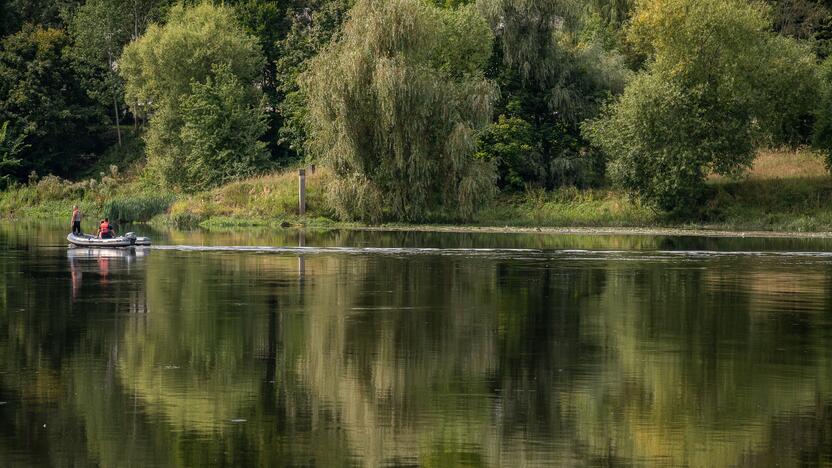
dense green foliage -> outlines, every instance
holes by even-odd
[[[115,70],[115,65],[121,50],[131,37],[130,32],[124,23],[126,17],[125,4],[116,0],[92,0],[79,8],[73,18],[69,30],[75,40],[68,53],[74,58],[75,66],[90,97],[94,99],[104,106],[112,107],[112,123],[118,128],[120,121],[120,108],[125,107],[120,103],[123,95],[123,84]],[[118,135],[121,143],[120,129]]]
[[[126,81],[127,102],[143,113],[153,113],[146,138],[149,170],[159,174],[166,184],[188,190],[198,189],[250,174],[262,158],[263,144],[257,141],[266,129],[259,115],[264,107],[257,96],[263,92],[255,87],[255,81],[262,67],[263,57],[255,38],[241,31],[230,8],[203,3],[193,8],[173,7],[165,26],[151,25],[142,37],[125,48],[120,64],[120,72]]]
[[[665,210],[687,210],[702,202],[706,176],[712,173],[730,176],[738,175],[752,164],[757,142],[786,143],[800,141],[802,120],[812,109],[814,84],[814,60],[806,47],[769,32],[770,24],[762,7],[739,0],[663,0],[640,2],[629,31],[630,40],[649,60],[647,68],[630,83],[622,97],[609,106],[602,117],[587,126],[587,132],[594,142],[611,157],[611,177],[627,189]]]
[[[832,54],[832,3],[828,0],[767,0],[772,10],[773,29],[782,35],[799,39],[812,46],[819,57],[824,58]]]
[[[8,130],[8,122],[3,122],[0,126],[0,178],[5,184],[13,172],[19,165],[21,161],[16,157],[22,148],[22,137],[14,137]]]
[[[80,4],[83,0],[0,0],[0,36],[11,35],[21,30],[27,24],[40,25],[46,28],[59,28],[64,25],[62,14]]]
[[[282,98],[277,107],[282,120],[282,125],[278,132],[278,144],[299,159],[306,159],[306,143],[308,136],[307,99],[299,84],[299,79],[302,72],[306,70],[311,59],[335,38],[339,35],[348,12],[355,0],[333,0],[320,2],[317,9],[302,12],[293,16],[290,31],[277,43],[282,52],[276,63],[276,76],[277,88]]]
[[[10,134],[23,137],[26,145],[18,154],[21,161],[17,175],[22,176],[33,170],[43,173],[49,171],[65,175],[78,166],[80,156],[93,150],[96,142],[91,129],[100,123],[100,115],[62,55],[63,50],[71,41],[63,30],[28,26],[23,30],[0,41],[0,122],[8,122]]]
[[[478,4],[491,24],[498,40],[489,73],[499,84],[502,97],[498,103],[496,121],[481,139],[479,156],[497,161],[500,172],[499,184],[503,189],[522,190],[528,184],[551,188],[566,185],[588,186],[603,181],[604,162],[599,153],[591,151],[580,132],[579,123],[596,115],[600,104],[612,94],[621,93],[627,76],[623,61],[616,53],[605,50],[598,43],[576,40],[575,30],[581,27],[578,5],[570,1],[506,0],[483,0]],[[523,140],[514,140],[518,134]]]
[[[182,127],[180,131],[182,163],[183,169],[180,173],[183,185],[190,188],[205,189],[249,175],[265,164],[266,157],[265,144],[257,139],[268,129],[262,109],[265,100],[255,89],[246,85],[230,71],[229,66],[217,66],[212,77],[208,77],[204,83],[193,82],[191,94],[184,97],[181,102]]]
[[[334,169],[337,178],[332,183],[331,196],[340,216],[367,220],[392,219],[415,220],[428,218],[439,208],[463,217],[470,216],[493,190],[493,169],[490,163],[472,158],[477,130],[489,123],[496,87],[479,73],[490,54],[492,43],[486,22],[470,7],[445,12],[416,0],[361,0],[352,10],[342,38],[315,58],[305,79],[304,90],[308,96],[313,149]],[[446,48],[448,41],[454,41],[455,47]]]
[[[123,119],[124,105],[124,84],[117,72],[119,59],[122,50],[127,43],[138,38],[145,30],[150,22],[160,19],[168,0],[89,0],[74,12],[68,25],[68,30],[74,41],[67,51],[87,93],[100,104],[102,108],[110,108],[111,124],[116,125],[119,145],[122,138],[118,127]]]
[[[509,194],[566,188],[601,188],[616,184],[650,205],[691,218],[700,217],[714,203],[706,182],[712,175],[742,176],[761,148],[810,145],[826,153],[832,169],[832,64],[824,59],[832,53],[832,2],[825,0],[397,0],[393,2],[342,0],[0,0],[0,167],[1,186],[27,182],[32,171],[80,180],[112,164],[135,168],[131,174],[173,190],[200,191],[278,167],[317,162],[330,166],[335,176],[328,185],[341,219],[404,220],[470,217],[497,189]],[[137,136],[147,143],[136,156]],[[123,140],[133,146],[119,150]]]
[[[286,35],[292,22],[292,15],[287,14],[287,4],[291,9],[298,1],[281,1],[277,2],[258,0],[242,0],[224,3],[234,6],[236,15],[244,30],[255,38],[263,52],[265,59],[263,63],[259,85],[267,100],[266,112],[267,116],[268,128],[264,138],[275,160],[285,161],[294,159],[294,155],[279,144],[278,131],[285,125],[284,120],[278,108],[285,98],[279,87],[279,80],[277,62],[287,52],[281,47],[280,42]]]
[[[832,58],[827,58],[819,67],[820,84],[819,97],[815,113],[815,118],[813,140],[814,145],[825,153],[827,166],[832,170]]]

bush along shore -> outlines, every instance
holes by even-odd
[[[439,213],[424,224],[369,224],[340,220],[326,192],[334,176],[327,168],[306,171],[306,214],[299,215],[297,168],[229,183],[208,191],[186,194],[163,190],[137,175],[138,171],[122,173],[114,166],[94,178],[73,182],[50,176],[30,180],[0,193],[0,208],[6,219],[32,219],[55,220],[69,219],[72,206],[78,204],[89,219],[104,216],[120,222],[148,222],[155,225],[182,228],[228,229],[297,227],[332,228],[386,227],[396,229],[425,229],[486,228],[500,230],[552,228],[673,229],[700,229],[720,231],[832,232],[832,207],[828,202],[832,193],[832,181],[825,173],[822,156],[809,152],[760,152],[752,170],[741,180],[713,178],[709,181],[709,197],[702,211],[688,217],[657,211],[620,191],[612,189],[578,189],[570,187],[552,191],[531,188],[523,193],[501,195],[468,219],[458,219]]]

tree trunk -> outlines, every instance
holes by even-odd
[[[122,144],[122,139],[120,129],[119,113],[118,104],[118,97],[117,86],[113,82],[113,95],[114,113],[116,129],[117,130],[118,142],[119,148]],[[114,72],[113,71],[113,64],[112,53],[108,51],[108,58],[110,73]]]
[[[118,138],[118,144],[120,147],[122,143],[122,139],[120,130],[119,113],[117,101],[117,93],[115,92],[113,93],[114,101],[114,111],[115,121]]]
[[[139,13],[138,12],[139,8],[138,7],[138,0],[134,0],[133,3],[133,13],[134,31],[133,40],[134,40],[138,39],[139,35],[138,34],[138,21],[139,23],[138,17]]]

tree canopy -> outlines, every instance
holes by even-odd
[[[267,129],[266,115],[261,110],[266,100],[232,73],[227,65],[218,65],[204,83],[192,82],[192,92],[183,98],[181,104],[182,127],[180,133],[184,173],[182,182],[184,186],[197,189],[209,188],[253,173],[266,163],[266,144],[259,139]]]
[[[306,95],[300,87],[299,78],[314,57],[333,40],[338,38],[350,8],[354,5],[354,0],[334,0],[320,3],[319,8],[312,10],[304,10],[292,16],[291,27],[286,35],[276,45],[282,52],[276,62],[276,87],[282,98],[277,105],[283,124],[278,131],[278,143],[299,159],[306,159],[308,132],[307,124],[308,108]]]
[[[490,23],[497,40],[497,46],[491,60],[488,76],[494,78],[501,90],[501,99],[497,102],[495,123],[481,136],[478,155],[483,158],[496,161],[499,169],[499,186],[504,189],[519,191],[532,184],[552,189],[564,185],[584,186],[601,183],[605,164],[602,155],[591,151],[579,128],[580,122],[596,115],[601,104],[610,96],[621,92],[628,74],[622,59],[616,51],[604,49],[598,42],[580,40],[575,32],[582,27],[580,4],[566,0],[550,1],[524,0],[519,2],[498,0],[481,0],[477,6]],[[522,135],[523,141],[515,140],[515,135]]]
[[[811,112],[813,99],[814,59],[807,47],[772,33],[767,8],[741,0],[645,0],[638,3],[628,34],[633,47],[649,58],[647,66],[628,86],[623,95],[606,109],[603,116],[586,126],[588,137],[611,157],[611,176],[616,182],[665,210],[687,210],[702,199],[705,179],[709,174],[736,175],[751,165],[759,141],[781,143],[799,140],[800,120]]]
[[[149,170],[157,171],[168,185],[189,189],[203,188],[210,182],[214,183],[249,174],[253,168],[248,165],[260,160],[261,147],[256,142],[265,130],[258,116],[241,117],[223,125],[222,135],[230,137],[228,124],[250,140],[236,151],[225,151],[233,143],[240,143],[236,139],[216,141],[216,133],[210,140],[195,144],[192,139],[196,131],[184,115],[208,125],[207,116],[199,117],[200,100],[216,99],[214,110],[240,111],[241,105],[256,115],[264,110],[258,96],[262,93],[256,85],[263,66],[263,55],[255,37],[245,33],[237,22],[231,8],[202,3],[194,7],[175,6],[170,12],[166,24],[150,26],[142,37],[126,47],[120,61],[120,72],[126,83],[126,97],[135,112],[152,114],[146,139]],[[214,160],[213,164],[199,165],[200,170],[213,170],[217,172],[195,178],[186,162]],[[198,150],[218,153],[230,158],[223,164],[216,164],[217,154],[193,155]],[[231,82],[247,91],[243,93],[229,93],[228,86]],[[217,114],[219,119],[229,118],[227,114]],[[223,70],[223,76],[216,78],[217,70]],[[247,123],[249,128],[236,127]],[[214,130],[205,128],[206,135]]]
[[[3,122],[0,126],[0,181],[7,182],[9,177],[20,164],[21,160],[15,157],[21,150],[23,146],[23,138],[20,136],[16,137],[10,134],[8,130],[8,122]]]
[[[81,156],[95,150],[96,142],[94,128],[101,124],[101,113],[90,99],[63,54],[64,49],[70,44],[70,38],[63,30],[29,25],[17,33],[6,37],[0,41],[0,122],[7,122],[9,133],[25,138],[26,146],[17,154],[21,161],[17,175],[22,176],[30,171],[51,172],[66,175],[81,162]]]

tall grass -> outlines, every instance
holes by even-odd
[[[824,165],[822,156],[807,150],[770,150],[760,152],[751,170],[741,180],[731,180],[715,177],[710,181],[715,194],[709,202],[708,211],[711,215],[708,224],[724,229],[769,230],[804,232],[809,231],[832,231],[832,181]]]
[[[104,216],[114,221],[121,222],[145,222],[157,215],[165,213],[175,200],[172,194],[139,194],[141,195],[123,196],[117,197],[109,200],[105,203],[103,208]]]
[[[549,193],[539,189],[532,189],[521,195],[500,197],[490,206],[483,209],[475,218],[476,224],[487,226],[533,227],[581,227],[606,226],[627,227],[663,225],[665,221],[661,215],[621,192],[613,190],[579,190],[572,187],[566,187]]]

